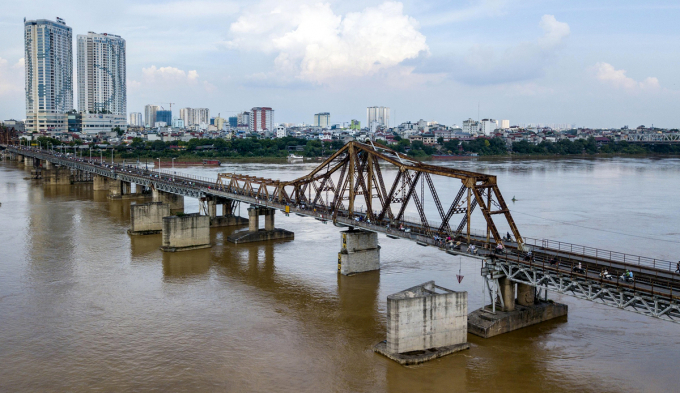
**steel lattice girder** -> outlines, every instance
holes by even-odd
[[[577,279],[565,274],[505,261],[499,261],[486,265],[490,268],[495,267],[498,272],[515,282],[529,285],[582,299],[601,303],[605,305],[673,322],[680,323],[680,305],[674,300],[669,300],[659,296],[651,296],[641,291],[634,290],[621,286],[608,285],[595,280]]]
[[[420,218],[419,225],[425,233],[454,235],[449,223],[453,214],[466,214],[462,226],[475,208],[479,207],[487,224],[487,229],[496,244],[501,243],[502,239],[494,221],[493,215],[503,214],[521,249],[523,240],[496,183],[496,177],[491,175],[425,164],[381,145],[367,144],[352,141],[336,152],[308,174],[292,181],[281,181],[231,173],[218,174],[217,189],[232,191],[289,205],[307,205],[329,211],[336,219],[344,199],[348,201],[347,216],[364,215],[356,210],[354,202],[359,195],[366,205],[366,215],[368,219],[382,221],[387,217],[388,221],[402,221],[407,205],[413,202]],[[462,186],[450,208],[444,210],[431,175],[461,180]],[[437,209],[438,217],[428,217],[424,208],[424,195],[418,195],[418,183],[423,189],[426,182]],[[397,175],[390,187],[386,187],[382,174],[381,164],[396,167]],[[463,197],[467,189],[471,190],[470,199],[475,198],[466,206],[461,206]],[[400,204],[398,214],[392,211],[393,204]],[[438,221],[442,223],[430,228],[429,222]],[[326,199],[321,196],[322,192],[332,193]],[[339,172],[337,183],[332,179]],[[498,206],[498,210],[492,210],[492,206]],[[398,198],[399,190],[403,195]]]

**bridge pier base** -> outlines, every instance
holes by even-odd
[[[387,339],[374,347],[374,351],[383,355],[404,365],[421,363],[469,348],[467,341],[467,311],[468,299],[467,292],[456,292],[442,287],[436,286],[434,280],[388,296],[387,301]]]
[[[131,205],[130,210],[131,222],[130,229],[126,232],[130,235],[147,235],[161,233],[163,228],[163,218],[169,216],[170,216],[170,205],[159,202],[151,202],[149,203]]]
[[[378,238],[377,233],[368,231],[351,229],[341,232],[342,248],[338,255],[338,270],[341,274],[346,275],[376,270],[380,270],[380,247],[378,244]]]
[[[210,240],[210,217],[198,214],[188,214],[179,216],[168,216],[162,218],[162,245],[160,249],[167,252],[183,251],[211,247]]]
[[[109,183],[110,179],[108,177],[100,175],[93,175],[93,190],[96,191],[108,191],[110,187]]]
[[[51,185],[68,185],[72,184],[71,172],[69,168],[61,167],[54,167],[49,170],[43,171],[42,176],[47,183]]]
[[[171,214],[172,214],[184,211],[184,198],[183,196],[165,192],[154,189],[152,193],[153,201],[165,203],[170,205],[170,210]]]
[[[42,161],[42,165],[45,170],[49,170],[53,168],[55,166],[50,161],[44,160]]]
[[[275,209],[256,207],[251,207],[248,209],[249,221],[248,219],[249,227],[247,231],[240,231],[233,234],[226,239],[237,244],[242,243],[257,242],[271,240],[294,240],[294,233],[280,228],[275,228],[275,223],[274,219],[275,213]],[[259,229],[259,215],[265,215],[265,229]]]
[[[496,336],[556,318],[566,316],[568,312],[568,306],[550,301],[542,301],[536,297],[536,288],[528,284],[517,283],[517,298],[515,298],[515,283],[507,277],[492,279],[485,277],[490,296],[494,303],[476,310],[468,315],[468,332],[484,338]]]
[[[25,167],[30,168],[28,167],[32,168],[33,166],[33,158],[28,156],[25,156],[24,159],[24,163]]]

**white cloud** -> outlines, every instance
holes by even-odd
[[[419,53],[429,51],[425,36],[418,31],[418,22],[403,13],[403,4],[396,2],[385,2],[376,7],[368,7],[359,12],[350,12],[343,16],[334,13],[329,4],[295,0],[287,2],[264,0],[244,12],[230,27],[232,39],[226,43],[227,48],[277,54],[274,63],[277,77],[296,78],[304,81],[322,83],[338,78],[368,76],[399,65],[404,60],[417,57]]]
[[[198,78],[198,74],[196,70],[192,70],[187,73],[183,70],[173,67],[163,67],[157,68],[154,64],[151,67],[143,68],[142,71],[145,81],[151,83],[158,81],[189,82],[194,82]]]
[[[602,82],[620,88],[631,90],[639,90],[637,89],[646,90],[657,89],[660,87],[658,79],[655,77],[648,77],[639,82],[627,76],[625,70],[617,70],[615,67],[608,63],[602,62],[598,62],[594,67],[596,78]]]
[[[0,57],[0,96],[9,95],[7,96],[21,94],[24,90],[24,67],[23,58],[10,67],[8,60],[4,59]]]
[[[539,44],[544,48],[551,49],[561,44],[564,38],[566,38],[570,33],[570,26],[566,23],[557,21],[554,15],[544,15],[538,25],[544,30],[544,36],[539,40]]]
[[[518,43],[501,51],[494,47],[482,44],[473,45],[465,54],[454,54],[447,56],[428,58],[424,58],[416,71],[430,73],[443,73],[449,75],[457,80],[468,84],[483,85],[510,83],[534,79],[542,75],[554,58],[565,39],[570,33],[570,26],[566,23],[557,21],[553,15],[544,15],[538,25],[543,31],[543,35],[534,41]]]

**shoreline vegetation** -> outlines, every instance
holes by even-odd
[[[99,155],[110,158],[113,151],[114,159],[137,160],[153,160],[170,161],[173,157],[176,163],[206,160],[223,160],[246,161],[253,159],[277,162],[292,153],[310,159],[330,156],[344,145],[343,141],[336,140],[326,142],[287,137],[275,139],[265,139],[249,138],[228,140],[222,139],[193,139],[187,142],[177,141],[169,142],[157,141],[149,142],[136,137],[129,145],[122,145],[93,149]],[[599,145],[593,137],[574,141],[542,142],[536,145],[525,141],[513,142],[510,150],[502,138],[480,138],[470,141],[451,140],[446,142],[440,139],[436,145],[428,146],[419,141],[412,142],[407,139],[399,139],[391,144],[381,140],[375,142],[420,160],[429,160],[434,155],[449,155],[473,153],[478,154],[477,158],[532,158],[636,156],[643,157],[680,156],[680,145],[642,145],[623,142],[611,142]],[[43,146],[62,146],[60,141],[46,137],[41,137],[36,140]],[[70,147],[79,145],[78,141],[69,143]]]

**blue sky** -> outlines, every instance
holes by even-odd
[[[0,119],[24,117],[23,18],[34,19],[62,17],[77,35],[91,31],[118,34],[127,40],[128,112],[141,111],[146,103],[174,102],[173,107],[210,107],[212,115],[226,116],[256,106],[273,106],[277,122],[311,122],[315,112],[329,111],[333,122],[365,119],[367,106],[390,106],[397,121],[435,120],[445,124],[459,124],[469,117],[476,118],[479,104],[481,117],[508,119],[514,124],[541,123],[573,123],[579,126],[610,127],[649,125],[680,128],[680,117],[676,113],[680,96],[680,78],[677,71],[680,62],[679,3],[668,1],[515,1],[511,0],[453,1],[273,1],[117,1],[114,8],[111,3],[4,0],[0,17]]]

